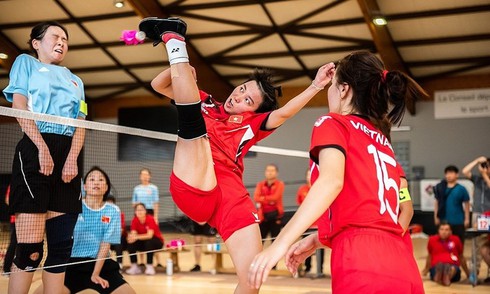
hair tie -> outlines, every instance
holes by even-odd
[[[381,78],[382,83],[385,83],[386,81],[386,77],[388,73],[388,70],[383,70],[382,73],[382,80]]]

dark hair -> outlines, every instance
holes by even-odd
[[[255,112],[258,113],[263,113],[271,111],[279,108],[277,96],[282,97],[282,91],[280,86],[278,87],[273,86],[272,81],[272,72],[267,69],[260,69],[256,68],[250,75],[250,78],[245,82],[251,81],[255,81],[262,94],[263,101]]]
[[[274,167],[276,171],[279,171],[279,169],[277,165],[273,163],[270,163],[266,165],[266,168],[270,166],[270,167]]]
[[[147,171],[150,176],[151,176],[151,170],[150,172],[149,168],[142,168],[140,171],[140,175],[143,171]]]
[[[116,198],[111,194],[109,194],[106,199],[106,201],[110,201],[114,203],[115,204],[116,202]]]
[[[139,202],[140,203],[137,203],[134,207],[135,212],[138,206],[142,206],[145,210],[146,211],[147,210],[145,205],[143,203]]]
[[[455,166],[454,165],[450,165],[448,166],[444,169],[444,173],[451,172],[459,173],[459,169]]]
[[[31,31],[30,38],[28,42],[29,45],[31,49],[36,55],[37,57],[37,53],[35,49],[33,48],[32,43],[33,40],[42,40],[46,33],[49,27],[54,26],[60,27],[65,33],[68,40],[69,37],[67,29],[62,25],[59,23],[55,21],[46,21],[38,24],[33,27]]]
[[[446,221],[441,221],[437,227],[438,229],[443,226],[449,226],[450,230],[452,230],[452,228],[450,224]]]
[[[413,102],[422,96],[427,96],[426,92],[411,78],[398,70],[386,71],[383,63],[377,56],[370,52],[366,51],[356,51],[343,58],[336,66],[336,77],[338,85],[345,83],[350,86],[353,92],[352,103],[353,109],[360,114],[368,117],[371,122],[390,140],[390,133],[392,124],[400,123],[404,116],[406,105]],[[389,110],[391,104],[392,108]]]
[[[97,166],[93,166],[86,174],[83,180],[83,181],[85,184],[87,179],[89,175],[89,174],[95,171],[99,171],[104,177],[106,181],[107,187],[107,189],[103,196],[103,201],[106,201],[110,193],[111,187],[111,183],[109,177],[106,172],[99,167]]]

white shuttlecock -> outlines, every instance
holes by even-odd
[[[146,36],[145,32],[141,31],[138,31],[135,36],[135,38],[139,41],[144,41],[146,37]]]

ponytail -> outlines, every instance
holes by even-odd
[[[365,51],[356,51],[343,58],[337,65],[336,74],[337,84],[347,83],[353,91],[352,104],[353,110],[362,115],[367,116],[372,123],[388,138],[390,138],[391,125],[401,123],[404,115],[406,106],[412,103],[422,96],[428,96],[426,92],[411,78],[405,74],[397,70],[391,71],[386,70],[381,60],[372,53]],[[390,104],[392,107],[390,111]]]

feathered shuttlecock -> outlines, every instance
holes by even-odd
[[[126,45],[136,45],[144,43],[145,37],[146,39],[146,35],[143,31],[129,30],[123,30],[121,35],[120,40],[125,42]]]

